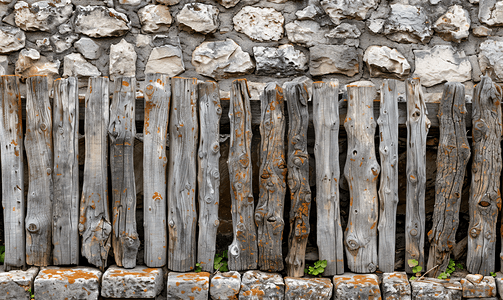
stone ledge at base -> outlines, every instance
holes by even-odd
[[[137,266],[131,269],[124,269],[115,265],[111,266],[103,275],[101,296],[107,298],[154,298],[161,293],[164,287],[163,268],[149,268],[145,266]]]
[[[33,282],[38,273],[39,269],[37,267],[33,267],[27,270],[28,271],[16,270],[5,272],[3,270],[3,265],[0,271],[0,300],[30,300],[30,294],[29,290],[33,288]]]
[[[495,279],[491,276],[485,276],[478,274],[468,274],[465,278],[461,279],[462,289],[463,293],[463,297],[468,298],[489,298],[494,297],[497,295]]]
[[[182,300],[186,299],[197,300],[207,300],[209,288],[210,274],[206,272],[192,273],[183,273],[171,272],[168,274],[167,289],[167,299],[178,299]]]
[[[285,300],[328,300],[332,299],[332,295],[333,287],[331,280],[327,278],[302,278],[284,277],[285,287]]]
[[[411,287],[408,280],[407,274],[404,272],[395,272],[391,273],[384,273],[383,275],[382,282],[381,286],[383,299],[390,299],[411,300]]]
[[[363,274],[345,273],[341,275],[336,275],[333,277],[334,291],[334,299],[338,300],[347,299],[357,299],[380,300],[381,296],[379,284],[379,279],[377,275],[373,274]]]
[[[240,290],[241,282],[241,276],[239,272],[235,271],[229,271],[231,272],[218,273],[211,279],[210,286],[210,296],[212,300],[229,299],[238,299],[238,295]]]
[[[46,267],[48,268],[43,268],[35,279],[34,286],[34,291],[36,299],[53,300],[65,300],[69,299],[90,300],[98,300],[100,293],[100,281],[103,273],[97,269],[89,267]]]
[[[259,299],[276,300],[280,300],[284,299],[285,289],[283,279],[280,274],[263,272],[255,270],[251,270],[253,271],[248,271],[243,274],[241,284],[241,289],[239,295],[239,300],[254,300]]]
[[[417,300],[462,300],[462,286],[459,280],[454,278],[445,280],[434,278],[425,278],[421,280],[414,280],[410,281],[412,289],[412,299]]]

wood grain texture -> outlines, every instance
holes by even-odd
[[[502,131],[502,118],[501,103],[502,97],[501,88],[492,82],[491,78],[483,75],[480,82],[475,88],[472,104],[473,109],[472,114],[473,151],[472,170],[469,205],[470,221],[468,236],[467,269],[470,273],[488,275],[496,270],[495,260],[497,231],[496,226],[498,214],[501,207],[500,178],[502,163],[500,138]]]
[[[5,254],[4,261],[4,271],[9,271],[13,269],[23,269],[26,265],[26,252],[25,245],[26,241],[25,226],[24,174],[22,112],[21,98],[19,86],[19,76],[0,76],[0,133],[2,188],[2,197],[4,228]]]
[[[219,167],[220,151],[219,121],[222,111],[220,104],[219,88],[217,82],[206,82],[198,84],[199,108],[200,132],[198,162],[198,188],[199,210],[199,223],[198,252],[197,261],[201,263],[201,267],[202,271],[213,272],[216,243],[217,231],[219,224],[218,212],[219,202],[220,171]]]
[[[172,81],[172,98],[169,131],[168,201],[169,246],[168,251],[168,268],[177,272],[186,272],[194,269],[196,261],[196,227],[197,223],[196,200],[197,165],[198,127],[197,100],[197,79],[190,79],[175,77]]]
[[[253,217],[254,213],[254,201],[252,185],[251,145],[252,133],[251,124],[250,97],[246,79],[239,79],[232,82],[229,113],[230,125],[230,148],[228,161],[231,192],[231,208],[233,227],[233,241],[229,247],[228,256],[229,270],[239,271],[253,269],[257,269],[258,255],[256,228]]]
[[[260,129],[261,140],[260,153],[259,185],[260,193],[259,200],[255,212],[255,222],[257,229],[258,251],[259,251],[258,264],[260,270],[271,272],[277,272],[283,270],[282,239],[285,223],[283,219],[284,205],[286,190],[286,184],[287,166],[285,158],[284,141],[285,134],[284,99],[282,88],[275,82],[269,82],[265,88],[261,97],[261,112],[262,110]]]
[[[425,225],[425,204],[426,182],[426,142],[430,124],[428,117],[428,113],[421,86],[419,79],[407,79],[406,84],[407,114],[407,155],[406,178],[407,182],[406,197],[406,227],[405,231],[406,245],[405,260],[414,259],[418,261],[418,265],[425,269],[424,244],[426,232]],[[412,268],[405,262],[405,269],[407,273],[413,273]]]
[[[166,265],[167,261],[167,225],[166,217],[167,199],[166,195],[167,165],[167,150],[166,146],[171,96],[171,85],[168,76],[164,74],[146,74],[145,101],[145,108],[143,138],[143,193],[144,197],[143,202],[145,240],[144,243],[144,258],[145,264],[149,267],[161,267]]]
[[[109,81],[107,77],[92,77],[89,81],[85,102],[85,155],[84,176],[80,209],[79,232],[82,237],[82,256],[86,257],[89,263],[103,270],[107,264],[108,253],[110,249],[112,227],[110,222],[108,194],[108,141],[109,109]]]
[[[435,188],[435,206],[433,216],[433,227],[428,233],[430,248],[427,266],[428,270],[438,265],[438,267],[427,275],[437,278],[440,273],[445,271],[449,262],[451,249],[455,244],[455,236],[459,222],[459,211],[463,184],[467,163],[470,156],[470,150],[466,134],[465,117],[466,113],[464,84],[449,82],[445,84],[438,117],[440,121],[440,133],[437,158],[437,174]]]
[[[134,77],[116,77],[114,83],[114,89],[112,102],[110,108],[110,121],[108,129],[110,144],[110,158],[112,193],[112,242],[115,260],[116,264],[121,267],[128,268],[134,268],[136,265],[136,258],[140,242],[137,231],[136,220],[136,191],[134,171],[134,142],[136,131],[134,118],[136,81]]]
[[[345,234],[345,244],[348,267],[352,272],[361,273],[370,273],[376,270],[378,261],[377,252],[377,225],[378,217],[377,178],[380,172],[380,167],[376,159],[374,137],[376,126],[373,113],[374,84],[368,81],[361,81],[347,85],[348,99],[348,110],[346,119],[344,124],[347,134],[348,148],[344,174],[350,188],[350,203],[348,223]]]
[[[78,79],[74,77],[64,79],[58,79],[54,81],[53,118],[54,167],[54,173],[53,177],[54,187],[53,220],[53,265],[78,265],[80,253],[79,244],[78,221],[80,200],[79,195],[78,137],[79,133],[79,124],[78,117],[79,113],[78,88]]]
[[[381,168],[379,193],[379,213],[378,236],[379,236],[378,261],[379,270],[386,273],[394,272],[395,261],[396,217],[397,206],[399,201],[398,194],[398,101],[397,81],[393,79],[385,79],[381,87],[380,115],[377,123],[379,127],[379,149]]]
[[[339,81],[334,81],[330,82],[313,82],[313,122],[315,133],[315,142],[314,151],[316,166],[316,186],[317,240],[319,256],[319,260],[327,260],[327,266],[322,274],[325,276],[331,276],[344,273],[344,257],[343,234],[341,225],[341,221],[339,199],[339,181],[340,177],[339,158],[339,104],[338,99]]]
[[[307,132],[309,120],[308,109],[308,97],[307,88],[304,83],[288,82],[284,86],[285,97],[288,104],[288,112],[289,120],[287,161],[288,169],[288,185],[290,190],[291,208],[289,216],[290,232],[288,243],[288,254],[286,258],[287,271],[287,275],[291,277],[301,277],[304,275],[305,255],[308,237],[310,230],[309,216],[311,203],[311,192],[309,182],[309,155],[307,151]]]

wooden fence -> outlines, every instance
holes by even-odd
[[[23,107],[18,76],[0,76],[0,135],[5,242],[5,270],[23,268],[27,265],[78,265],[80,253],[92,265],[105,269],[110,249],[117,265],[127,268],[135,267],[140,242],[136,221],[136,195],[133,149],[137,121],[143,122],[144,262],[149,267],[167,266],[171,271],[190,272],[198,262],[204,271],[213,271],[218,226],[220,130],[230,130],[230,147],[228,160],[233,230],[233,240],[229,247],[229,269],[234,270],[260,269],[266,271],[286,271],[289,276],[303,276],[307,241],[310,232],[309,211],[316,208],[319,260],[327,260],[326,276],[350,272],[394,271],[396,218],[398,199],[398,125],[407,125],[406,260],[415,259],[435,276],[446,269],[458,227],[461,190],[469,157],[473,156],[467,267],[470,272],[488,275],[496,269],[496,223],[501,204],[500,186],[502,117],[501,112],[502,90],[486,76],[475,88],[472,104],[465,104],[464,86],[459,83],[447,83],[440,103],[425,103],[419,79],[409,79],[405,83],[386,79],[380,90],[380,104],[374,106],[375,86],[366,80],[348,85],[340,102],[338,81],[314,82],[311,96],[305,83],[287,82],[283,89],[274,82],[267,84],[259,102],[251,102],[246,79],[233,81],[229,100],[220,100],[218,83],[147,73],[143,99],[136,100],[136,80],[129,77],[115,79],[110,92],[107,77],[90,78],[83,107],[79,108],[78,81],[75,77],[55,80],[52,102],[47,76],[36,76],[26,79],[26,108]],[[432,231],[425,233],[426,139],[430,126],[438,126],[440,131],[437,161],[436,195]],[[339,131],[342,124],[347,135],[347,158],[343,173],[349,185],[350,203],[348,223],[343,235],[339,203]],[[260,128],[259,198],[256,207],[252,190],[251,127],[258,124]],[[312,195],[309,179],[308,124],[314,125],[316,196]],[[79,196],[78,146],[79,118],[84,120],[85,159],[82,192]],[[26,153],[29,173],[28,193],[24,200],[23,149]],[[286,223],[289,227],[288,254],[283,258],[282,239]],[[398,102],[398,84],[406,87],[406,102]],[[472,127],[473,137],[471,150],[466,135],[466,127]],[[429,258],[424,257],[424,242],[427,237],[430,242]],[[379,138],[379,165],[375,148],[376,124]],[[285,199],[291,208],[284,220]],[[23,141],[23,118],[26,128]]]

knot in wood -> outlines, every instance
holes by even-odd
[[[149,83],[151,84],[148,84],[145,88],[145,93],[148,97],[152,97],[152,94],[153,96],[155,90],[153,84]]]
[[[299,157],[295,157],[292,161],[295,166],[300,167],[303,165],[303,160]]]
[[[348,250],[353,251],[358,249],[359,248],[359,244],[355,239],[349,238],[351,239],[348,239],[346,243],[347,243],[348,249]]]
[[[246,153],[242,153],[239,157],[239,162],[242,167],[245,168],[249,165],[249,159],[247,154]]]
[[[168,222],[169,226],[173,228],[175,224],[173,220],[171,220]]]
[[[492,238],[492,235],[490,231],[486,231],[485,234],[485,238],[489,240]]]
[[[220,222],[219,222],[218,218],[216,221],[215,219],[214,226],[217,227],[218,227]]]
[[[79,232],[83,232],[85,229],[84,225],[81,223],[80,224],[79,222],[78,227]]]
[[[31,233],[37,233],[39,231],[39,227],[34,223],[30,223],[29,225],[28,223],[27,230]]]
[[[229,248],[229,250],[230,254],[236,257],[240,256],[239,255],[239,249],[237,245],[231,245]]]
[[[48,168],[46,169],[47,175],[50,175],[52,173],[52,169],[50,168]]]
[[[242,190],[242,184],[241,182],[236,182],[234,185],[234,187],[238,193],[239,192]]]
[[[223,114],[222,113],[222,110],[219,104],[216,109],[216,113],[219,115]],[[214,101],[215,105],[216,105],[219,103],[215,101],[215,103]]]
[[[205,157],[206,156],[206,152],[201,149],[198,154],[201,159]]]
[[[211,172],[211,176],[216,179],[220,178],[219,177],[219,170],[216,168],[214,168]]]
[[[40,129],[43,131],[45,131],[47,129],[47,125],[45,123],[41,123],[40,125]]]
[[[206,203],[210,204],[212,201],[213,200],[211,196],[207,195],[204,199]]]
[[[311,201],[311,193],[307,193],[304,197],[304,201],[307,203],[310,203]]]
[[[376,269],[376,265],[374,263],[370,262],[367,267],[368,267],[368,271],[370,272],[374,272]]]
[[[268,218],[267,221],[270,222],[276,222],[277,218],[274,216],[272,216]]]
[[[257,223],[261,223],[261,222],[263,218],[262,214],[260,213],[255,213],[255,220]]]
[[[418,232],[416,229],[412,229],[410,232],[410,235],[415,236],[419,233]]]
[[[64,128],[60,127],[58,130],[58,133],[62,135],[64,134]]]
[[[219,153],[220,147],[220,146],[218,142],[214,142],[211,147],[212,150],[214,154],[215,154]]]

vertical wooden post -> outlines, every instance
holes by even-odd
[[[18,76],[0,76],[0,135],[2,182],[2,199],[4,223],[5,250],[4,265],[4,271],[9,271],[12,269],[20,269],[24,268],[26,264],[25,239],[25,208],[24,193],[23,148],[22,111],[21,99]]]
[[[423,96],[419,78],[406,80],[407,120],[407,154],[406,177],[407,181],[406,198],[406,226],[405,235],[406,239],[405,266],[406,273],[413,273],[411,268],[406,261],[413,259],[418,261],[418,265],[424,269],[425,265],[424,256],[425,224],[425,203],[426,181],[426,143],[428,131],[431,123],[427,116],[427,112],[425,100]]]
[[[54,174],[53,178],[54,184],[53,223],[53,265],[77,265],[79,261],[79,239],[78,226],[79,206],[80,202],[79,195],[78,145],[79,121],[78,80],[74,76],[67,79],[57,79],[54,83],[53,116],[54,167]]]
[[[287,271],[287,275],[291,277],[300,277],[304,275],[305,253],[308,237],[310,231],[309,216],[311,201],[311,192],[309,182],[309,155],[307,151],[307,132],[309,120],[308,109],[308,98],[307,88],[304,83],[290,82],[285,83],[285,97],[288,104],[289,127],[288,136],[288,185],[290,189],[291,207],[289,222],[290,224],[290,233],[288,242],[288,254],[286,258]]]
[[[121,267],[128,268],[134,268],[136,265],[136,258],[140,242],[136,227],[136,192],[133,159],[134,149],[134,141],[136,132],[135,121],[135,101],[136,81],[134,77],[116,77],[114,83],[115,87],[112,102],[110,108],[110,121],[108,129],[110,140],[110,160],[112,183],[112,194],[113,228],[112,242],[116,264]]]
[[[341,222],[339,200],[339,176],[340,178],[338,137],[339,131],[339,103],[338,99],[339,87],[339,81],[334,81],[330,82],[317,82],[313,83],[313,122],[315,133],[315,143],[314,152],[316,160],[316,184],[317,188],[316,199],[317,223],[317,239],[319,259],[328,261],[324,272],[324,276],[331,276],[344,273],[344,257],[343,236]]]
[[[107,166],[108,146],[108,133],[107,129],[109,122],[109,81],[107,77],[94,77],[89,79],[88,87],[85,102],[85,160],[83,186],[80,208],[79,232],[82,237],[82,255],[87,258],[90,264],[100,267],[103,270],[106,266],[107,259],[110,246],[110,235],[112,230],[109,213],[108,202],[108,170]]]
[[[501,207],[500,178],[502,163],[500,139],[502,132],[502,118],[501,103],[502,97],[501,88],[493,83],[490,77],[482,75],[481,82],[475,87],[472,110],[473,153],[472,174],[469,205],[470,221],[468,240],[467,268],[470,273],[488,275],[495,270],[495,249],[497,233],[496,226],[499,208]]]
[[[344,173],[350,189],[350,207],[348,223],[345,234],[346,255],[349,269],[357,273],[364,273],[375,272],[377,265],[377,223],[378,219],[377,178],[380,171],[380,167],[376,160],[374,137],[376,124],[373,115],[373,100],[375,96],[374,83],[367,81],[361,81],[347,85],[348,97],[348,110],[344,125],[347,133],[348,144],[346,165]]]
[[[259,255],[258,262],[259,268],[264,271],[275,272],[283,270],[282,242],[282,238],[284,226],[283,214],[284,210],[284,202],[286,191],[286,183],[287,167],[285,159],[284,142],[285,130],[284,103],[283,90],[275,81],[267,84],[261,96],[261,114],[260,131],[261,137],[260,158],[261,162],[260,171],[260,197],[255,212],[255,221],[257,228],[257,235]]]
[[[197,79],[190,79],[175,77],[172,81],[172,103],[169,127],[169,158],[168,179],[168,212],[169,236],[168,269],[179,272],[194,270],[196,257],[196,227],[197,223],[196,200],[196,187],[197,173],[196,160],[198,140],[197,93]]]
[[[26,250],[27,264],[38,266],[46,266],[51,264],[52,226],[53,182],[52,178],[53,164],[52,133],[52,120],[51,105],[49,99],[48,80],[47,76],[32,76],[27,79],[26,84],[27,88],[26,105],[26,128],[25,144],[28,163],[29,175],[29,184],[27,200],[27,214],[25,223],[26,227]]]
[[[399,201],[398,196],[398,94],[396,85],[397,81],[393,79],[385,79],[381,87],[380,114],[378,121],[380,137],[379,149],[381,166],[379,197],[380,208],[378,229],[379,233],[378,265],[381,272],[393,272],[395,263],[395,248],[396,214],[397,206]]]
[[[220,178],[219,163],[220,153],[219,132],[220,118],[222,111],[220,104],[220,98],[218,84],[215,82],[198,83],[199,107],[200,133],[198,163],[198,187],[199,209],[199,226],[198,249],[197,261],[201,263],[201,267],[203,271],[213,272],[214,260],[216,248],[216,236],[219,223],[218,216],[219,192]]]
[[[257,269],[258,253],[256,233],[256,228],[253,217],[254,211],[254,201],[252,187],[251,141],[252,137],[251,120],[251,113],[249,99],[250,97],[246,79],[233,80],[231,91],[230,100],[229,115],[231,132],[230,137],[230,148],[228,161],[231,192],[231,206],[234,238],[228,250],[229,269],[237,271],[252,269]]]
[[[145,238],[144,247],[144,258],[145,264],[149,267],[161,267],[167,264],[167,238],[166,209],[167,205],[166,190],[166,183],[167,175],[166,171],[167,161],[166,151],[167,131],[168,127],[171,92],[171,88],[170,81],[167,75],[161,74],[146,74],[144,124],[143,147],[144,151],[143,164],[143,185],[144,203],[143,201]]]
[[[435,206],[433,216],[433,228],[427,233],[430,241],[430,248],[427,268],[428,270],[437,266],[429,275],[436,278],[440,273],[445,271],[449,262],[451,250],[455,243],[455,236],[459,222],[459,209],[461,200],[462,188],[465,175],[466,165],[470,156],[470,151],[466,134],[465,117],[466,113],[465,104],[465,92],[463,83],[449,82],[444,85],[444,90],[438,114],[440,122],[440,133],[437,160],[437,168]]]

